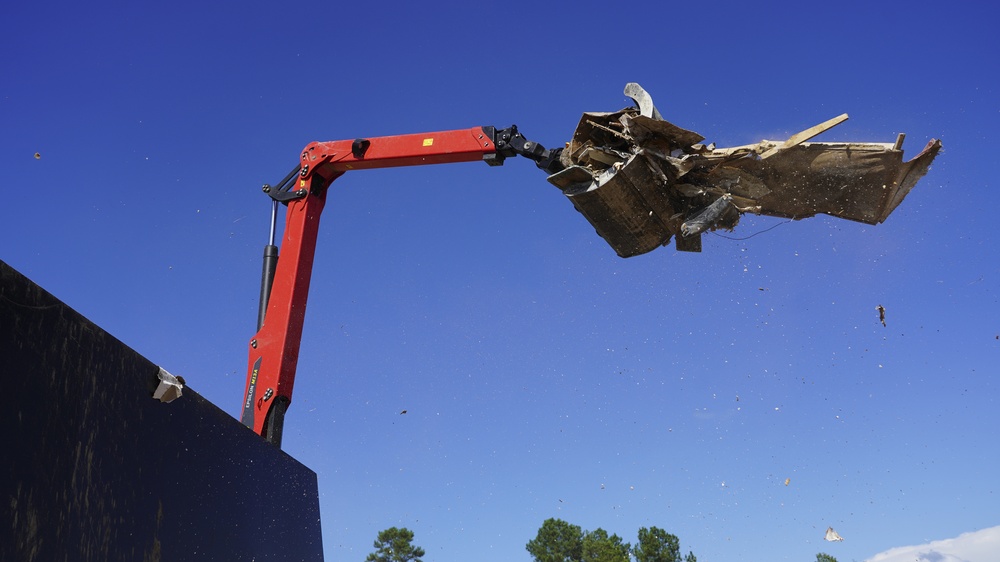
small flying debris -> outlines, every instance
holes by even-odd
[[[34,152],[34,158],[36,159],[40,159],[41,157],[40,153],[36,152],[35,154]]]
[[[885,309],[880,303],[876,308],[879,314],[879,319],[884,328],[885,326],[886,328],[885,313]]]
[[[840,542],[844,540],[832,527],[828,527],[825,534],[825,540],[831,542]]]
[[[405,409],[400,411],[400,415],[408,414],[407,413],[407,409],[406,411]]]
[[[787,486],[790,484],[790,478],[786,478],[784,482],[784,485]]]

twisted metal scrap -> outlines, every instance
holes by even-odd
[[[892,143],[818,143],[806,141],[848,119],[846,113],[800,132],[783,141],[763,140],[755,144],[724,148],[702,144],[704,137],[663,120],[648,94],[638,84],[629,83],[624,91],[638,106],[610,113],[585,113],[561,158],[565,169],[548,179],[562,190],[622,258],[642,254],[675,239],[678,251],[701,251],[700,234],[707,230],[734,229],[743,212],[801,220],[821,213],[874,225],[885,221],[925,173],[941,148],[941,142],[933,138],[913,160],[903,162],[902,134]]]

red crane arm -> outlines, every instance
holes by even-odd
[[[353,170],[476,161],[483,160],[485,155],[497,152],[493,140],[481,126],[470,129],[445,131],[363,139],[311,143],[304,150],[301,158],[303,167],[310,166],[324,170],[342,172]]]
[[[501,165],[505,157],[520,154],[533,159],[539,167],[548,170],[557,165],[559,151],[548,151],[520,135],[515,126],[501,131],[489,127],[328,142],[312,142],[301,152],[299,168],[287,177],[276,190],[266,185],[264,190],[276,201],[288,204],[280,260],[272,241],[265,249],[265,266],[258,331],[249,341],[249,358],[241,421],[271,442],[280,446],[284,414],[291,401],[319,224],[328,186],[346,171],[353,170],[463,162],[483,160],[492,165]],[[268,259],[278,264],[269,273]]]

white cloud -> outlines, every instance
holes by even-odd
[[[1000,525],[973,532],[965,533],[955,538],[934,541],[921,545],[897,547],[875,555],[865,562],[1000,562]]]

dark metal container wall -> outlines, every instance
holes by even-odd
[[[3,449],[0,478],[0,560],[22,561],[195,560],[322,560],[322,548],[316,474],[257,435],[187,387],[177,400],[166,404],[152,398],[158,379],[159,368],[0,261],[0,383],[5,401],[0,413]]]

